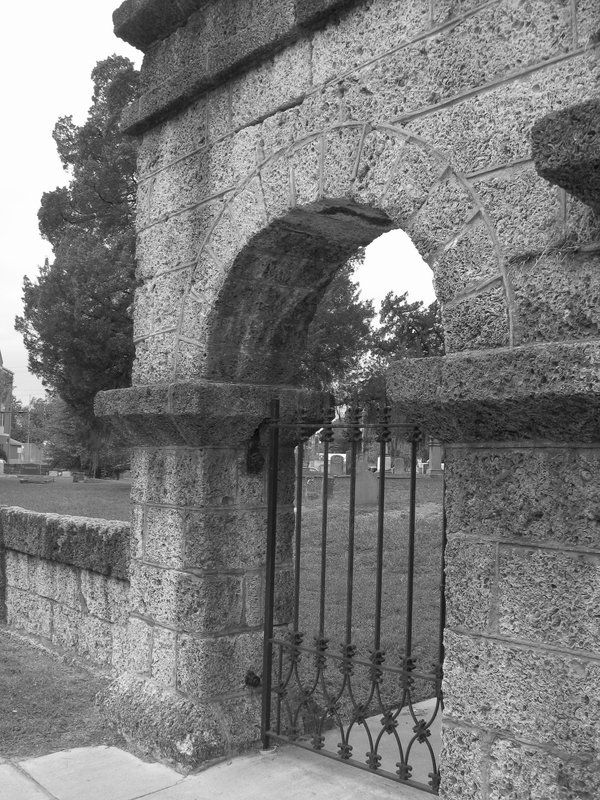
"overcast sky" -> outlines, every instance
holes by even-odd
[[[23,275],[35,280],[39,267],[46,257],[52,258],[51,248],[38,234],[37,215],[42,194],[68,182],[59,160],[51,133],[59,116],[72,115],[79,124],[85,119],[92,95],[91,72],[96,62],[115,52],[130,57],[139,68],[142,55],[113,35],[111,15],[119,0],[30,0],[28,4],[6,3],[3,9],[3,43],[0,53],[1,92],[3,103],[3,123],[0,129],[0,141],[3,158],[3,177],[0,198],[0,276],[1,282],[0,345],[4,366],[15,373],[15,395],[24,401],[45,394],[41,383],[27,371],[27,355],[20,336],[14,330],[14,317],[22,311],[21,300]],[[412,298],[432,302],[433,291],[427,279],[428,268],[417,263],[394,237],[394,231],[389,242],[371,246],[378,254],[375,259],[369,251],[369,262],[360,275],[364,295],[375,298],[377,304],[390,289],[397,291],[409,290]],[[407,282],[407,275],[420,276],[413,285]],[[403,267],[399,266],[398,251],[403,252]]]

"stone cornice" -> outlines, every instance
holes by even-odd
[[[587,442],[600,441],[600,341],[548,343],[512,349],[454,354],[444,357],[402,360],[394,363],[388,377],[388,389],[391,400],[411,421],[424,427],[429,434],[448,442],[534,439]]]
[[[132,134],[138,134],[187,105],[196,96],[224,82],[250,65],[271,57],[287,45],[301,38],[307,31],[324,25],[327,19],[344,8],[361,3],[366,0],[285,0],[254,2],[251,6],[248,0],[230,1],[224,11],[224,0],[127,0],[113,14],[115,35],[147,53],[142,70],[142,90],[139,99],[128,108],[123,118],[123,129]],[[159,84],[146,84],[148,71],[159,71],[161,78]]]
[[[269,417],[271,400],[279,397],[281,419],[296,419],[303,408],[316,413],[322,406],[322,397],[317,393],[295,388],[266,385],[233,384],[205,382],[144,385],[98,393],[95,402],[95,414],[109,422],[123,444],[131,446],[238,446],[248,443]]]

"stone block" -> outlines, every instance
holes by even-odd
[[[429,3],[425,0],[418,0],[409,4],[404,3],[400,0],[374,0],[374,2],[362,5],[329,24],[322,30],[315,33],[313,40],[313,71],[315,84],[320,84],[354,68],[368,60],[381,56],[404,41],[408,41],[429,28]]]
[[[554,550],[501,547],[499,557],[498,594],[499,634],[517,639],[591,652],[598,651],[598,609],[600,605],[600,556]]]
[[[594,340],[582,342],[564,342],[489,351],[471,351],[467,354],[455,353],[445,357],[430,357],[426,359],[404,359],[393,364],[387,374],[388,392],[398,411],[405,413],[414,424],[421,424],[438,438],[445,441],[508,440],[539,438],[556,441],[597,442],[600,432],[598,423],[595,375],[600,354]]]
[[[177,673],[177,689],[186,695],[197,698],[224,695],[243,691],[245,687],[245,676],[249,669],[260,675],[262,671],[263,636],[261,631],[252,633],[242,633],[232,636],[199,639],[186,635],[180,635],[178,642]]]
[[[215,3],[208,9],[209,18],[206,34],[208,38],[207,68],[209,73],[214,74],[230,70],[233,64],[269,50],[273,42],[289,36],[290,31],[294,24],[294,0],[280,0],[275,7],[269,0],[255,0],[250,9],[247,4],[230,1]]]
[[[353,191],[358,201],[375,207],[379,206],[389,181],[394,172],[397,162],[401,160],[406,143],[406,137],[400,132],[396,132],[390,127],[381,126],[367,131],[363,141]]]
[[[35,557],[29,557],[29,591],[33,594],[52,599],[56,599],[57,591],[57,586],[56,565],[52,562]]]
[[[166,504],[178,506],[219,506],[232,504],[237,496],[238,478],[238,459],[232,457],[231,451],[226,449],[195,449],[158,448],[147,450],[143,458],[145,463],[139,484],[136,485],[136,496],[151,504]]]
[[[323,141],[321,137],[315,137],[293,150],[289,158],[289,162],[292,170],[291,175],[291,192],[294,204],[299,205],[309,204],[318,200],[321,195]]]
[[[509,272],[515,300],[515,308],[520,329],[520,342],[555,341],[570,339],[599,338],[600,332],[600,278],[598,272],[600,258],[599,254],[578,254],[566,251],[546,254],[510,265]]]
[[[28,555],[14,550],[5,550],[6,585],[27,591],[29,587]]]
[[[576,104],[549,114],[538,120],[531,131],[532,154],[538,173],[551,183],[561,187],[591,207],[596,213],[600,213],[600,134],[598,130],[597,122],[600,111],[600,102],[596,97],[583,103]]]
[[[159,683],[165,686],[175,686],[176,682],[177,649],[176,640],[177,636],[175,631],[158,626],[154,626],[153,633],[151,674],[154,679]]]
[[[173,373],[173,380],[178,381],[189,379],[202,379],[206,377],[208,373],[208,360],[207,346],[206,342],[196,342],[181,340],[177,343],[176,358]]]
[[[448,541],[445,557],[446,595],[446,625],[451,628],[457,628],[483,632],[489,631],[494,621],[493,595],[496,581],[496,544],[454,534]]]
[[[290,193],[291,189],[290,167],[286,154],[280,154],[268,160],[261,167],[261,181],[266,212],[270,222],[286,214],[292,204]]]
[[[4,547],[8,550],[14,550],[18,552],[44,556],[47,552],[45,537],[46,525],[46,516],[40,513],[27,511],[18,507],[6,507],[0,509],[0,524],[2,528]]]
[[[574,245],[591,243],[600,239],[600,215],[596,214],[591,208],[576,198],[565,194],[566,216],[564,224],[565,239]]]
[[[309,40],[301,40],[290,45],[284,50],[244,73],[242,77],[233,80],[231,84],[231,99],[232,125],[234,129],[247,125],[272,114],[279,108],[297,101],[311,88],[311,44]]]
[[[218,86],[206,94],[208,127],[207,125],[209,140],[212,142],[229,134],[232,130],[231,83]]]
[[[146,509],[144,544],[144,560],[166,567],[183,567],[183,561],[184,533],[186,529],[186,513],[182,510],[173,508],[157,507],[148,505]]]
[[[56,572],[56,600],[61,606],[66,607],[80,613],[82,608],[82,599],[79,576],[80,570],[70,566],[57,563],[55,566]]]
[[[266,553],[266,509],[246,509],[224,508],[190,513],[187,518],[185,537],[185,548],[184,565],[186,569],[210,570],[241,569],[255,568],[265,563]],[[291,540],[294,528],[294,514],[292,509],[282,509],[279,514],[277,522],[277,561],[288,561],[291,557]]]
[[[77,646],[77,651],[79,655],[101,666],[110,666],[112,662],[112,638],[113,625],[109,622],[88,615],[82,617]]]
[[[451,172],[447,172],[439,182],[426,188],[431,189],[426,197],[421,195],[416,205],[417,209],[407,222],[404,228],[426,262],[435,251],[459,233],[462,227],[475,210],[475,201],[467,185]],[[433,179],[433,172],[436,162],[431,163],[429,178]]]
[[[365,129],[360,126],[352,125],[334,127],[325,134],[323,149],[323,195],[330,198],[345,197],[357,171]]]
[[[449,533],[465,532],[498,540],[515,538],[525,543],[554,543],[599,549],[600,543],[600,491],[597,477],[600,473],[600,453],[596,448],[529,447],[515,446],[508,449],[481,448],[477,449],[447,448],[445,461],[446,479],[446,507]],[[464,492],[464,485],[470,486],[472,491]]]
[[[465,800],[480,800],[484,777],[483,773],[487,754],[482,732],[476,731],[453,724],[443,723],[442,728],[442,751],[439,759],[443,765],[441,776],[440,796],[441,800],[451,800],[456,797]]]
[[[193,268],[187,268],[160,274],[144,285],[137,288],[134,305],[134,314],[135,336],[147,335],[166,330],[174,330],[178,325],[184,296],[189,289]]]
[[[557,190],[539,177],[531,165],[527,165],[517,171],[511,170],[488,177],[473,180],[473,188],[481,203],[494,223],[496,233],[505,253],[509,257],[540,251],[552,246],[557,242],[561,234],[559,226],[559,207]]]
[[[411,142],[402,148],[389,176],[381,202],[381,207],[400,227],[404,228],[423,257],[429,253],[429,240],[422,229],[423,223],[418,215],[419,210],[426,204],[427,220],[439,228],[444,214],[438,207],[439,203],[448,202],[448,214],[452,212],[452,198],[438,189],[440,196],[437,206],[435,196],[428,200],[433,190],[434,183],[445,167],[437,155],[430,152],[418,143]]]
[[[202,243],[222,210],[222,201],[205,202],[194,208],[155,223],[138,234],[136,246],[137,268],[137,275],[140,280],[149,280],[165,272],[185,268],[195,263]]]
[[[600,64],[589,51],[564,61],[546,66],[485,91],[464,98],[459,102],[415,116],[405,126],[442,153],[454,169],[463,173],[471,173],[530,158],[531,150],[530,129],[540,117],[556,109],[591,97],[600,76]]]
[[[62,648],[68,649],[74,652],[78,651],[78,646],[81,628],[83,624],[82,612],[57,603],[53,609],[52,644]]]
[[[255,747],[260,743],[261,729],[261,697],[260,692],[252,693],[247,689],[244,694],[240,696],[220,699],[215,705],[220,709],[220,714],[226,726],[226,735],[229,746],[236,752],[243,752]]]
[[[240,248],[249,242],[252,238],[266,227],[267,223],[266,212],[260,179],[256,177],[245,184],[244,188],[229,200],[228,207],[229,213],[238,236]]]
[[[164,383],[172,379],[173,369],[173,355],[176,345],[177,337],[174,332],[169,332],[152,336],[135,342],[136,348],[136,356],[133,367],[132,380],[133,384],[141,384]]]
[[[52,635],[53,604],[51,600],[42,597],[32,596],[27,592],[15,588],[8,585],[6,589],[6,613],[7,625],[26,632],[29,634],[50,640]]]
[[[138,170],[141,181],[158,171],[168,166],[178,159],[206,146],[208,142],[207,117],[207,97],[202,97],[195,100],[192,104],[169,119],[146,131],[140,141],[138,149]]]
[[[591,47],[600,40],[600,13],[597,5],[594,0],[578,0],[575,13],[576,19],[577,38],[580,46],[587,47]]]
[[[451,353],[463,350],[489,349],[508,346],[510,339],[508,310],[505,293],[503,286],[495,286],[480,291],[467,297],[459,298],[443,307],[442,318],[446,351]]]
[[[579,757],[567,757],[535,748],[526,744],[498,738],[492,744],[490,754],[489,786],[490,800],[518,800],[525,797],[529,800],[547,800],[554,797],[566,800],[579,800],[586,797],[594,797],[600,784],[600,762],[586,753]]]
[[[199,577],[190,574],[160,569],[142,564],[135,566],[135,578],[132,582],[131,593],[131,605],[132,611],[142,614],[160,624],[195,633],[215,633],[239,627],[242,622],[243,599],[242,578],[236,575],[214,575]]]
[[[511,736],[539,746],[551,746],[571,754],[597,751],[599,744],[600,703],[595,690],[600,678],[600,667],[595,660],[581,659],[545,648],[523,647],[509,643],[460,635],[447,630],[445,634],[444,691],[446,716],[453,721],[467,721],[476,727],[502,730]]]
[[[128,628],[127,624],[114,624],[112,628],[112,658],[111,665],[114,671],[118,674],[125,672],[129,668],[130,650],[130,646],[128,636]]]
[[[106,577],[83,569],[80,576],[82,598],[88,613],[107,621],[124,623],[128,613],[128,598],[129,586],[127,582]]]
[[[152,650],[153,632],[153,626],[146,620],[131,615],[127,623],[126,632],[127,651],[126,649],[127,667],[128,670],[142,674],[151,675],[151,669]]]
[[[202,704],[185,699],[167,687],[158,686],[133,673],[124,673],[99,695],[98,702],[120,732],[127,738],[136,742],[137,746],[149,756],[174,763],[189,770],[223,756],[226,750],[226,744],[223,740],[223,728],[218,710],[209,704]]]
[[[431,264],[434,274],[434,285],[437,299],[443,304],[447,303],[465,290],[474,289],[476,282],[489,280],[498,275],[500,268],[498,255],[488,227],[478,216],[460,233],[444,246],[443,250],[434,258]]]

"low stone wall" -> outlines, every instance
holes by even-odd
[[[0,608],[0,619],[4,618],[9,628],[34,637],[46,644],[72,653],[102,667],[120,671],[127,657],[126,625],[128,615],[130,530],[129,523],[33,512],[16,507],[0,507],[0,607],[4,598],[4,608]]]

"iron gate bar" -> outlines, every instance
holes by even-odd
[[[348,648],[351,644],[352,638],[352,612],[353,594],[354,560],[355,521],[356,503],[356,478],[358,445],[362,438],[360,424],[362,413],[360,409],[353,409],[348,434],[351,446],[351,462],[349,504],[348,539],[347,581],[346,596],[346,622],[345,643]]]
[[[320,435],[320,440],[324,446],[324,454],[322,488],[322,519],[321,542],[321,562],[320,585],[319,631],[319,639],[324,640],[325,596],[327,551],[327,524],[328,502],[329,458],[329,445],[334,440],[332,422],[334,415],[334,411],[331,407]]]
[[[408,560],[407,599],[406,625],[405,644],[405,652],[409,658],[412,651],[412,631],[414,576],[415,536],[416,514],[416,477],[417,455],[417,435],[413,434],[411,442],[411,461],[410,484],[409,511],[409,527]]]
[[[279,422],[280,406],[279,399],[272,399],[270,406],[270,422],[268,474],[267,518],[267,542],[265,572],[264,639],[266,643],[272,638],[273,632],[274,589],[276,545],[278,474],[279,448]],[[262,675],[263,691],[263,696],[261,726],[263,749],[268,750],[270,746],[272,671],[272,647],[265,645],[263,653],[263,671]]]
[[[374,652],[380,652],[381,646],[381,620],[383,576],[383,548],[384,526],[385,478],[385,469],[380,470],[378,493],[378,511],[376,565],[376,589],[374,647]],[[386,405],[382,412],[380,421],[381,425],[377,427],[377,440],[380,444],[379,453],[379,464],[385,467],[386,447],[391,438],[391,432],[388,426],[391,418],[391,409]]]
[[[265,597],[265,654],[263,660],[263,746],[267,748],[274,741],[288,742],[431,793],[437,794],[441,776],[429,738],[431,726],[442,706],[441,689],[441,661],[432,665],[433,672],[425,671],[412,655],[416,516],[416,465],[419,436],[411,425],[390,423],[390,408],[384,408],[375,424],[363,423],[359,409],[352,409],[349,420],[339,427],[347,428],[350,442],[350,500],[349,504],[345,634],[340,653],[329,652],[325,615],[327,587],[329,492],[329,451],[333,437],[333,409],[329,409],[325,420],[310,420],[304,415],[298,423],[283,423],[279,417],[278,403],[271,405],[271,431],[269,448],[267,574]],[[405,647],[400,653],[399,666],[387,665],[384,651],[380,651],[382,602],[386,443],[391,437],[391,427],[411,433],[409,509]],[[380,458],[376,549],[375,646],[368,659],[362,658],[352,640],[353,594],[358,446],[364,429],[376,429]],[[321,552],[319,598],[319,630],[312,646],[304,643],[304,634],[298,630],[299,622],[302,525],[302,470],[304,458],[304,444],[313,429],[319,429],[324,452],[321,509]],[[274,636],[273,625],[279,455],[279,438],[276,431],[284,428],[296,430],[299,446],[296,467],[296,502],[293,630],[284,638]],[[413,694],[416,679],[434,688],[435,707],[427,719],[418,717]],[[414,778],[409,760],[415,743],[424,744],[431,763],[428,784]],[[398,759],[395,773],[382,768],[379,748],[385,732],[396,744]],[[354,670],[359,665],[368,670],[370,685],[366,701],[357,702],[353,686]],[[367,762],[357,761],[350,743],[354,729],[360,729],[368,741]],[[413,733],[404,747],[396,728],[401,710],[408,710],[413,723]],[[305,684],[297,668],[303,653],[314,655],[315,675]],[[331,661],[338,664],[343,684],[332,695],[324,673]],[[401,701],[390,695],[386,701],[380,690],[385,675],[397,677]],[[327,752],[324,731],[329,730],[328,720],[334,723],[341,736],[337,752]],[[273,647],[278,647],[278,683],[273,690]],[[440,583],[440,636],[444,622],[443,571]],[[271,697],[274,690],[277,698],[276,727],[271,727]],[[311,735],[305,717],[299,727],[301,713],[311,714],[315,730],[309,742],[305,739]],[[369,727],[383,713],[378,734]],[[286,730],[282,733],[282,710],[286,712]],[[442,545],[446,540],[444,513],[442,529]],[[438,641],[438,656],[443,657],[443,642]]]

